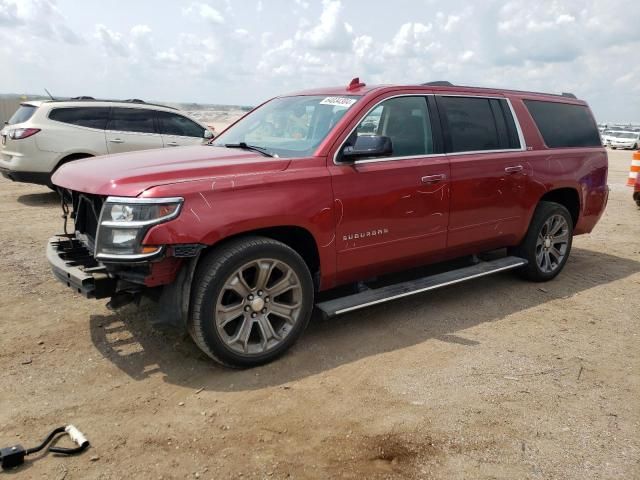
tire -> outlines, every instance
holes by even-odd
[[[200,349],[214,360],[226,366],[241,368],[253,367],[270,362],[281,355],[296,342],[307,326],[312,312],[314,300],[314,286],[309,269],[299,254],[287,245],[272,239],[261,237],[245,237],[228,243],[214,250],[203,259],[197,269],[194,278],[189,332]]]
[[[535,211],[527,233],[522,243],[511,252],[515,255],[524,258],[529,262],[527,266],[517,271],[521,276],[531,281],[540,282],[548,281],[556,277],[564,267],[571,251],[573,231],[573,220],[570,213],[564,206],[554,202],[541,201]]]

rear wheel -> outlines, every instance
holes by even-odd
[[[298,253],[283,243],[268,238],[252,237],[234,241],[212,252],[199,267],[194,280],[192,312],[189,328],[192,337],[198,346],[213,359],[225,365],[237,367],[251,367],[267,363],[284,353],[300,336],[306,328],[312,311],[314,294],[312,278],[307,266]]]
[[[572,244],[573,228],[573,220],[569,212],[564,206],[554,202],[541,201],[537,207],[524,241],[514,250],[514,254],[528,260],[528,266],[518,271],[522,276],[530,280],[539,282],[550,280],[557,276],[564,267],[569,256]]]

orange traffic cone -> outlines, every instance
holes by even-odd
[[[632,161],[630,168],[629,177],[628,176],[627,186],[635,186],[636,182],[636,178],[637,178],[640,171],[640,151],[634,151]]]

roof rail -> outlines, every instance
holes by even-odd
[[[172,110],[179,110],[178,108],[165,105],[145,102],[144,100],[138,99],[128,99],[124,100],[110,99],[97,99],[93,97],[87,96],[77,96],[79,97],[74,97],[63,99],[47,100],[47,102],[53,103],[57,103],[73,101],[101,102],[112,103],[124,103],[137,104],[160,107],[165,108]]]
[[[431,81],[429,82],[424,83],[421,85],[428,86],[454,86],[451,82],[447,81]]]
[[[498,90],[506,92],[521,94],[532,94],[549,95],[565,97],[566,98],[577,99],[576,95],[572,93],[568,92],[562,92],[561,94],[555,93],[550,93],[530,91],[520,90],[507,89],[495,87],[481,87],[465,85],[455,85],[448,81],[433,81],[421,84],[421,85],[425,86],[448,87],[455,86],[465,88],[471,88],[481,90]]]

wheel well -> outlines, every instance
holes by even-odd
[[[547,192],[541,199],[541,201],[548,201],[557,203],[563,205],[570,213],[572,217],[574,226],[577,224],[580,211],[580,199],[577,190],[570,188],[562,188]]]
[[[75,153],[67,156],[61,159],[56,166],[54,170],[54,171],[64,164],[70,161],[93,157],[94,155],[86,153]]]
[[[301,227],[293,226],[278,226],[245,232],[225,238],[224,242],[244,236],[261,236],[274,239],[287,245],[297,252],[304,260],[314,278],[320,267],[320,262],[318,249],[313,235],[307,230]],[[214,247],[220,244],[214,244]]]

